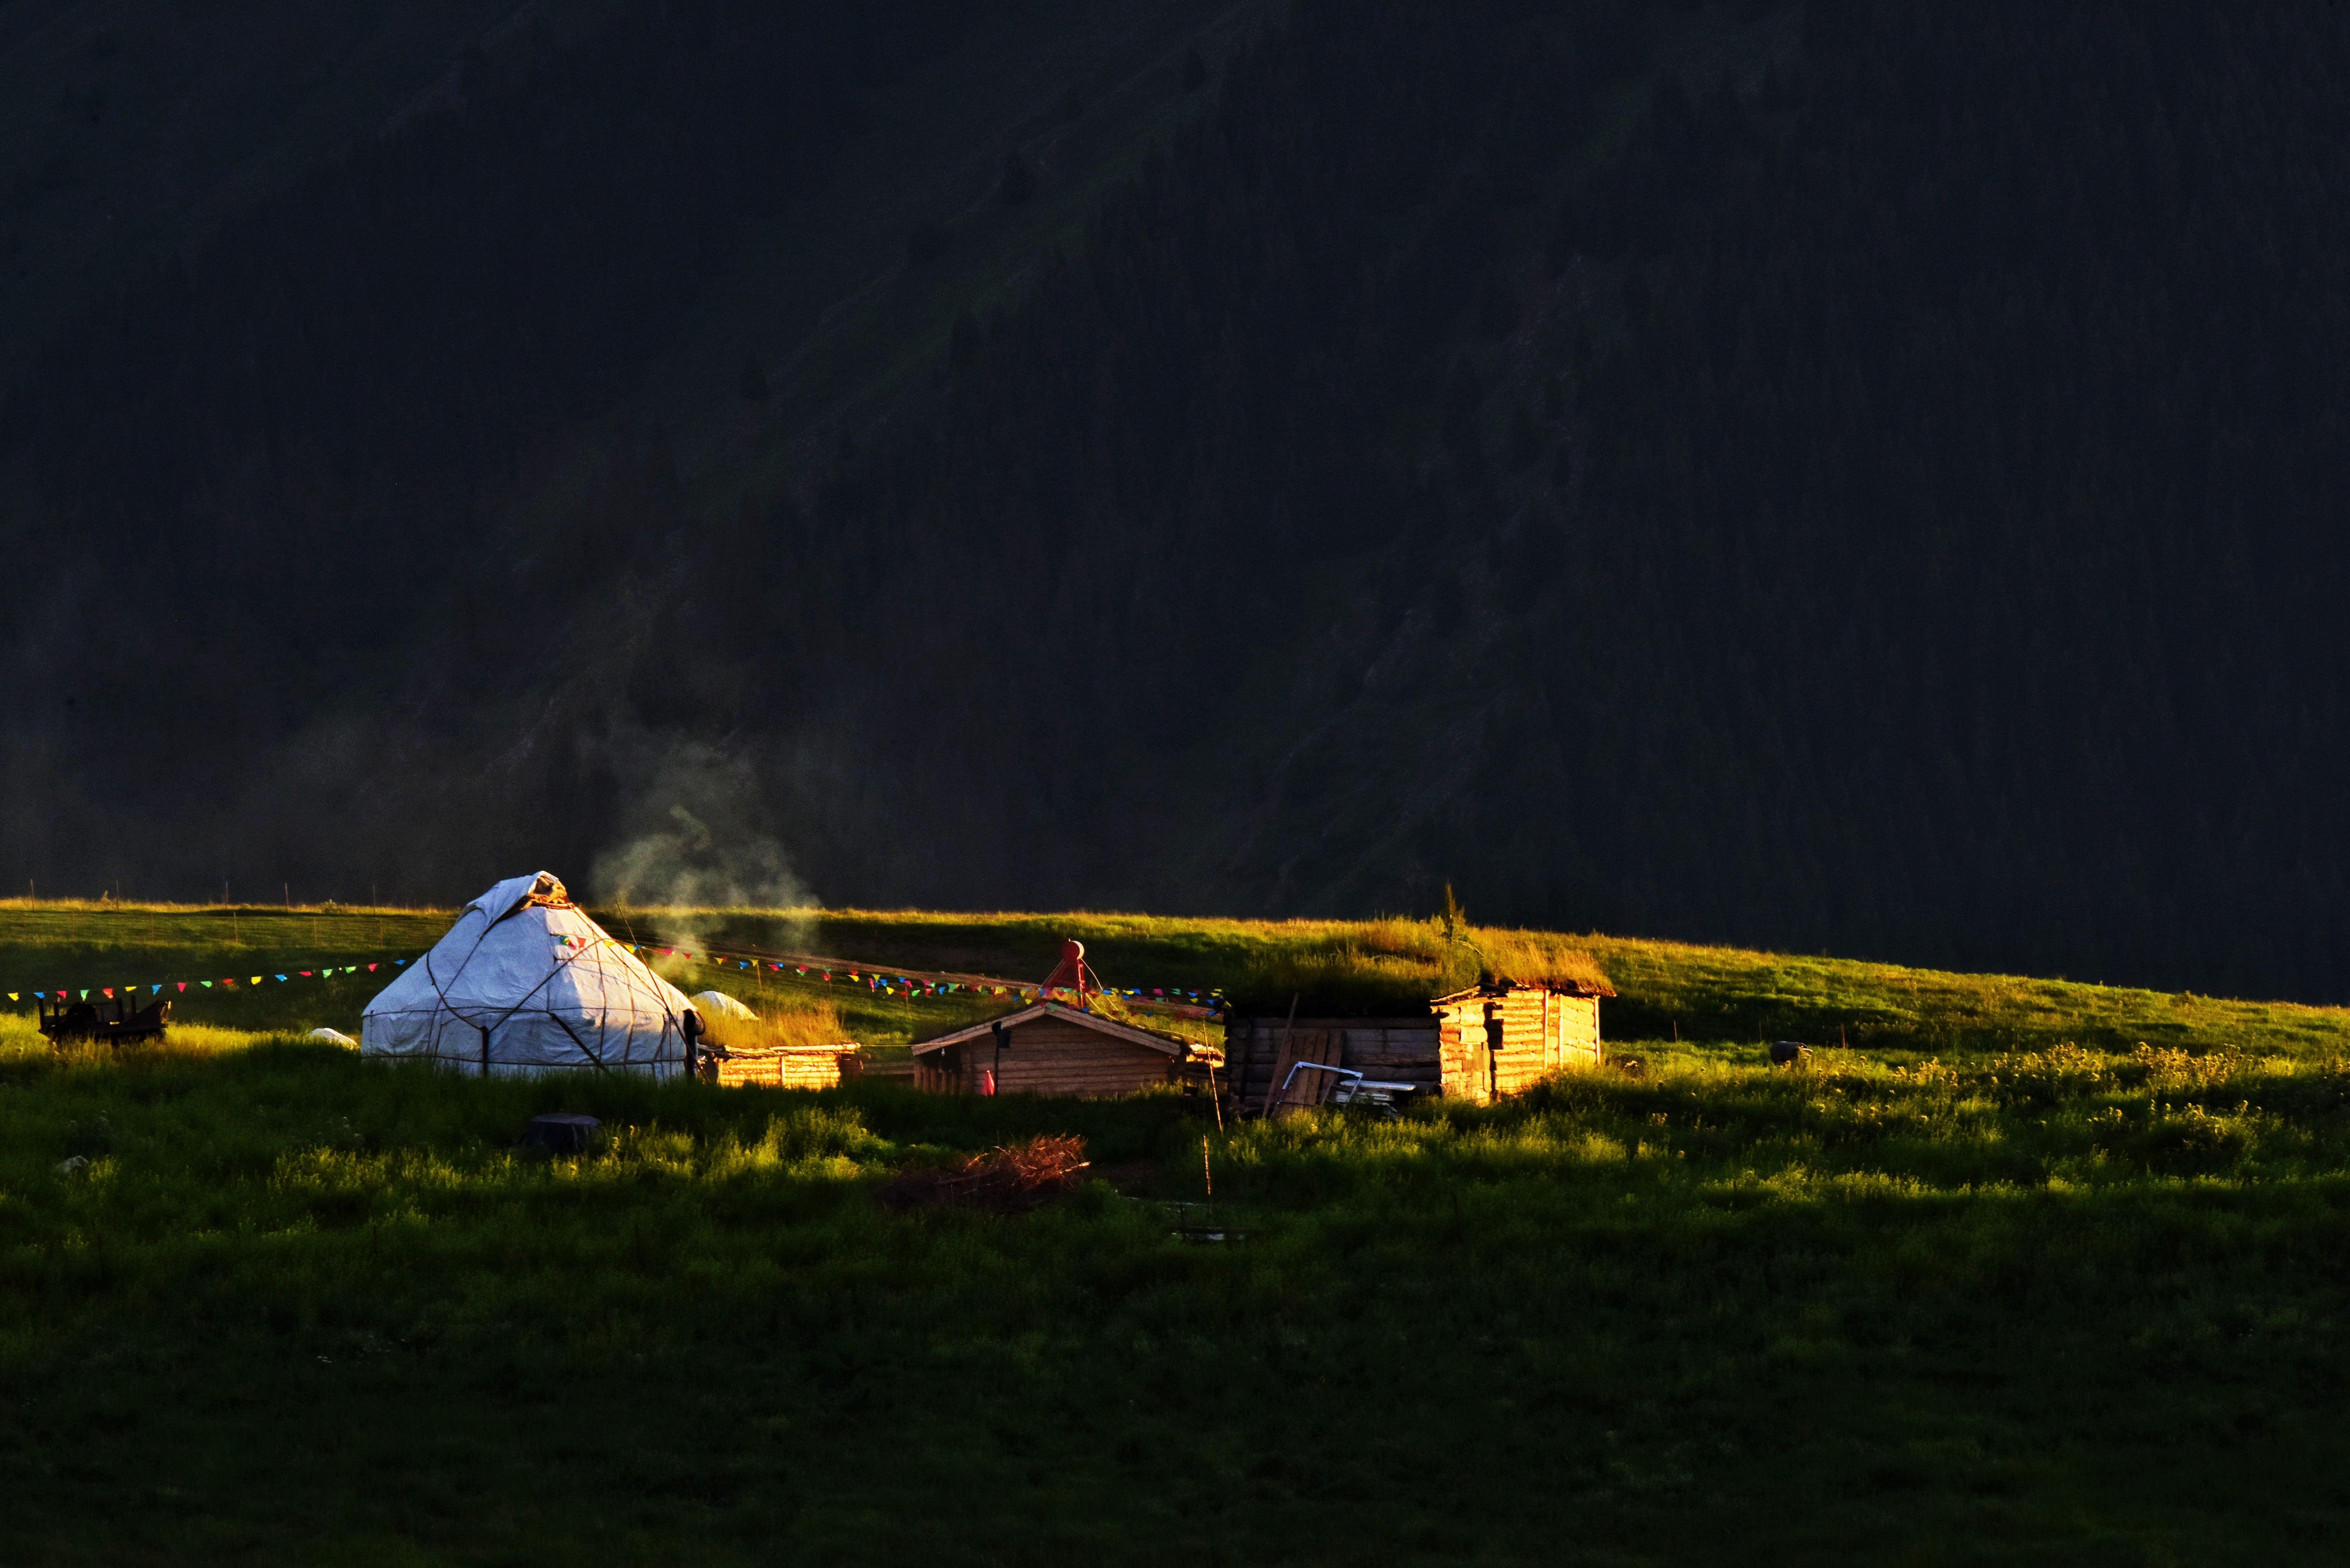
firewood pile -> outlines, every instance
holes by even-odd
[[[934,1204],[955,1204],[1003,1213],[1023,1213],[1074,1190],[1088,1163],[1083,1137],[1039,1136],[1024,1145],[1002,1147],[972,1157],[956,1165],[903,1171],[885,1185],[879,1196],[886,1208],[899,1211]]]

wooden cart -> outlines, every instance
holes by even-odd
[[[108,1000],[68,1002],[62,995],[39,1001],[38,1028],[56,1049],[78,1042],[121,1044],[163,1038],[172,1005],[167,1001],[157,1001],[143,1009],[134,1009],[132,997],[127,993]]]

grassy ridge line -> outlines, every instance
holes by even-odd
[[[2139,1044],[2199,1052],[2229,1047],[2315,1059],[2350,1052],[2350,1009],[2207,997],[2029,977],[1964,974],[1859,960],[1824,958],[1607,935],[1516,932],[1470,927],[1468,935],[1486,951],[1507,952],[1523,944],[1546,952],[1586,954],[1617,992],[1602,1004],[1602,1033],[1609,1041],[1753,1043],[1792,1037],[1820,1047],[1841,1044],[1900,1059],[1953,1053],[1999,1053],[2068,1043],[2127,1052]],[[1109,983],[1236,989],[1256,976],[1261,991],[1296,975],[1338,975],[1356,966],[1369,981],[1445,979],[1433,966],[1411,974],[1377,942],[1394,937],[1396,921],[1255,920],[1086,912],[792,911],[715,908],[630,912],[648,929],[696,932],[704,941],[784,944],[787,940],[868,955],[868,961],[1014,975],[1047,973],[1064,936],[1080,939]]]

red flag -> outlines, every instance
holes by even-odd
[[[111,988],[101,988],[102,993],[105,997],[111,999],[115,993]]]
[[[982,1093],[986,1096],[993,1096],[996,1092],[996,1085],[995,1075],[992,1069],[983,1070]]]
[[[178,992],[184,992],[186,986],[186,982],[175,982]]]

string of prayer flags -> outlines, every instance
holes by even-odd
[[[923,978],[858,970],[834,971],[820,965],[766,957],[646,943],[629,943],[624,950],[642,957],[667,956],[695,962],[733,967],[739,972],[759,970],[816,978],[830,985],[842,980],[863,984],[875,994],[941,997],[965,992],[1024,1000],[1065,996],[1062,992],[1012,982],[969,981],[941,977]],[[1204,991],[1180,987],[1107,988],[1107,993],[1146,1003],[1203,1005],[1211,1010],[1223,1004],[1221,988]]]
[[[36,1001],[64,1002],[71,998],[87,1002],[94,988],[104,1000],[130,1002],[143,986],[152,996],[159,996],[167,984],[183,995],[192,982],[203,990],[218,988],[234,991],[239,983],[256,988],[271,978],[281,983],[290,983],[295,978],[331,980],[339,975],[358,974],[362,966],[355,962],[286,972],[252,975],[242,981],[233,976],[213,980],[133,982],[91,988],[34,990],[30,993]],[[366,963],[363,968],[373,973],[387,961],[396,967],[404,967],[411,960],[396,959]],[[3,992],[11,1002],[23,1000],[24,991]]]

